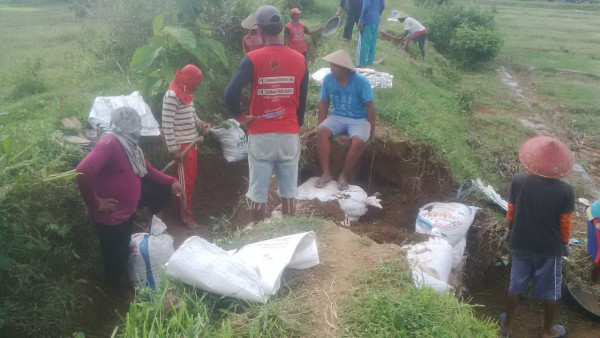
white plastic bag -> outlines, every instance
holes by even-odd
[[[445,239],[453,246],[459,243],[462,239],[466,237],[467,232],[472,223],[478,208],[459,203],[449,203],[436,202],[427,204],[420,209],[416,220],[416,224],[415,228],[416,232],[422,233],[431,234],[432,229],[436,228],[440,230],[441,235]]]
[[[237,250],[227,252],[199,237],[189,237],[173,255],[167,265],[167,275],[172,278],[213,293],[264,303],[268,301],[269,296],[274,295],[280,287],[280,279],[284,268],[304,269],[319,264],[319,259],[315,232],[308,232],[268,240],[247,245]]]
[[[248,141],[246,134],[240,127],[239,123],[233,119],[229,119],[228,121],[231,125],[228,129],[218,126],[211,128],[211,132],[217,139],[219,143],[226,161],[229,162],[241,161],[247,159],[248,153],[247,145]]]
[[[132,235],[130,245],[130,254],[127,265],[129,278],[134,287],[138,287],[142,288],[148,286],[154,290],[160,281],[160,274],[163,269],[165,264],[174,252],[173,245],[173,238],[166,233],[166,225],[158,218],[154,216],[152,220],[151,233],[138,233]]]
[[[111,112],[120,107],[126,106],[135,109],[140,116],[142,128],[141,133],[142,136],[156,136],[160,135],[159,126],[148,105],[138,91],[136,91],[129,95],[105,97],[96,97],[92,106],[88,119],[89,124],[96,130],[102,132],[109,129],[111,120]]]
[[[448,278],[450,274],[453,259],[452,252],[452,248],[446,240],[438,237],[431,237],[427,242],[419,243],[410,247],[407,253],[407,258],[412,270],[412,277],[414,284],[420,287],[428,286],[439,292],[445,292],[453,289],[448,284]]]

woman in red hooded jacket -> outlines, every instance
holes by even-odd
[[[191,203],[194,184],[197,173],[197,146],[193,147],[183,158],[181,154],[198,135],[197,128],[201,128],[204,133],[209,131],[210,125],[199,119],[193,104],[194,93],[198,88],[203,78],[201,70],[194,65],[189,64],[176,72],[174,81],[169,85],[169,89],[164,96],[163,100],[162,121],[162,129],[169,154],[173,160],[177,161],[175,176],[179,181],[184,191],[185,203],[185,211],[182,215],[182,221],[189,229],[198,227],[193,220]]]

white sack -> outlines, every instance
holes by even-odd
[[[427,242],[419,243],[410,247],[407,253],[407,258],[412,270],[412,276],[414,284],[420,287],[426,286],[431,287],[435,290],[441,292],[445,292],[452,289],[448,284],[448,278],[450,274],[453,259],[452,252],[452,248],[446,240],[438,237],[431,237]]]
[[[88,121],[91,126],[98,131],[102,132],[109,129],[111,120],[111,112],[118,108],[123,106],[130,107],[136,110],[141,119],[142,128],[141,133],[142,136],[156,136],[160,135],[159,126],[148,105],[138,91],[136,91],[129,95],[105,97],[96,97],[89,114]]]
[[[151,230],[151,234],[143,233],[132,234],[130,245],[130,254],[127,265],[129,278],[133,286],[141,288],[148,286],[154,290],[156,286],[160,283],[160,276],[161,272],[174,251],[173,244],[173,238],[166,233],[166,225],[158,218],[155,215],[152,220]]]
[[[248,153],[247,143],[248,145],[248,139],[244,131],[240,128],[240,124],[234,119],[229,119],[228,121],[232,126],[227,129],[220,126],[213,127],[210,131],[217,139],[220,145],[223,155],[227,162],[241,161],[247,159]]]
[[[431,234],[432,229],[436,228],[440,230],[442,237],[448,241],[453,246],[459,243],[465,237],[468,230],[472,223],[478,208],[459,203],[449,203],[435,202],[427,204],[420,209],[416,220],[416,224],[415,228],[416,232],[422,233]]]
[[[199,237],[189,237],[172,256],[167,266],[167,275],[182,282],[216,294],[264,303],[268,301],[269,296],[274,295],[280,286],[280,277],[285,267],[300,269],[311,267],[319,263],[318,250],[315,233],[311,232],[291,235],[251,244],[245,246],[236,251],[227,252]]]
[[[338,190],[336,181],[331,180],[322,188],[315,188],[314,184],[320,178],[316,177],[312,177],[298,187],[296,199],[301,200],[310,200],[317,199],[321,201],[330,201],[337,200],[340,207],[345,213],[348,221],[356,221],[368,211],[367,205],[371,205],[381,209],[382,207],[377,193],[369,197],[366,192],[360,187],[355,185],[349,185],[348,190]]]
[[[357,68],[357,72],[362,75],[365,76],[370,83],[372,88],[391,88],[393,84],[393,75],[388,73],[383,72],[379,72],[372,69],[362,68]],[[312,74],[310,77],[314,84],[320,87],[326,75],[330,73],[330,68],[320,68]]]

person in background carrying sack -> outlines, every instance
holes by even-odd
[[[571,229],[571,214],[574,210],[574,192],[570,185],[558,179],[568,174],[573,168],[574,158],[570,149],[558,139],[546,136],[531,138],[523,144],[519,151],[519,160],[529,173],[520,173],[513,178],[510,191],[507,215],[508,222],[504,239],[512,253],[512,266],[507,298],[506,313],[501,314],[498,322],[502,336],[511,336],[517,319],[515,314],[520,294],[525,292],[530,281],[533,280],[532,294],[534,298],[544,301],[545,313],[541,337],[562,337],[566,335],[566,331],[562,325],[552,325],[561,295],[562,267],[562,256],[569,256],[572,249],[568,246]]]
[[[123,287],[128,284],[126,278],[126,268],[133,223],[133,217],[138,207],[149,206],[153,213],[158,213],[172,202],[169,191],[177,197],[181,192],[181,187],[177,180],[155,169],[146,161],[138,143],[141,130],[140,117],[135,110],[129,107],[121,107],[111,112],[111,125],[109,130],[77,167],[77,182],[82,197],[88,208],[87,214],[95,222],[102,252],[105,282],[110,289],[117,292],[127,291]]]
[[[596,200],[591,206],[586,209],[587,227],[587,253],[592,261],[591,282],[595,290],[600,291],[600,226],[599,222],[600,214],[600,200]]]
[[[267,196],[271,175],[274,168],[277,176],[278,191],[282,199],[282,214],[293,215],[295,211],[295,198],[297,193],[298,167],[300,148],[299,132],[304,120],[308,87],[308,74],[304,57],[296,51],[283,45],[280,35],[283,25],[279,10],[272,6],[261,6],[255,13],[256,22],[260,34],[266,45],[262,48],[250,52],[244,57],[225,90],[225,101],[228,109],[232,115],[248,133],[249,188],[246,196],[253,202],[252,215],[254,222],[265,219]],[[252,99],[249,110],[249,115],[245,115],[240,103],[240,95],[244,86],[252,83]]]
[[[174,81],[169,86],[168,90],[163,98],[162,123],[162,131],[170,157],[177,162],[175,176],[179,181],[183,189],[185,204],[185,212],[182,212],[182,223],[191,229],[199,227],[193,220],[192,210],[192,200],[194,184],[197,174],[197,155],[198,149],[196,145],[182,158],[181,154],[198,135],[197,128],[201,129],[204,133],[209,133],[210,125],[198,118],[193,103],[194,93],[198,88],[203,78],[201,70],[194,65],[189,64],[176,72]],[[175,201],[180,204],[180,199]]]

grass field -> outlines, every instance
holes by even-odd
[[[463,73],[450,64],[427,43],[427,58],[423,61],[415,54],[411,56],[386,41],[379,40],[376,59],[384,59],[376,68],[394,75],[394,88],[374,91],[379,122],[400,130],[401,137],[433,147],[435,155],[447,162],[456,183],[479,176],[505,193],[511,176],[519,168],[515,155],[519,144],[533,133],[523,127],[515,118],[523,107],[495,73],[500,64],[533,82],[538,94],[552,104],[568,106],[567,114],[556,122],[567,128],[574,128],[583,133],[593,133],[600,109],[599,77],[555,70],[559,68],[600,74],[600,6],[564,4],[539,1],[480,1],[494,11],[505,41],[501,57],[477,71]],[[56,225],[81,222],[83,208],[72,182],[63,183],[60,187],[39,185],[38,178],[51,172],[71,170],[83,153],[62,148],[53,141],[51,135],[60,128],[60,118],[74,115],[85,121],[94,97],[128,93],[139,88],[139,80],[129,72],[127,76],[112,65],[108,66],[96,58],[86,49],[92,37],[86,34],[104,24],[91,17],[78,18],[64,3],[41,2],[32,6],[0,4],[0,43],[3,47],[0,59],[0,141],[13,134],[15,153],[33,142],[40,142],[36,147],[34,164],[10,175],[10,182],[26,185],[37,204],[22,201],[8,208],[0,204],[0,221],[19,214],[21,208],[35,215],[17,224],[20,228],[39,227],[39,233],[19,234],[32,248],[60,237],[66,244],[53,251],[65,256],[62,262],[80,262],[82,252],[93,251],[93,246],[70,252],[68,230],[54,231]],[[261,335],[273,318],[290,317],[289,323],[296,324],[296,309],[288,306],[289,299],[284,295],[266,307],[247,309],[247,318],[238,319],[237,332],[228,327],[214,327],[215,331]],[[43,304],[63,316],[63,304],[78,304],[70,288],[81,275],[73,274],[54,284],[62,298],[32,301],[29,307],[43,313]],[[371,294],[348,305],[347,314],[369,305],[369,295],[391,297],[399,303],[424,301],[432,308],[440,307],[427,296],[411,289],[407,299],[393,289],[389,295],[383,291],[389,285],[378,285]],[[227,80],[220,78],[213,82],[205,80],[198,96],[211,95],[215,104],[202,107],[200,114],[218,120],[227,117],[223,105],[216,100]],[[312,54],[317,58],[308,64],[312,71],[329,65],[317,57],[345,47],[338,34],[329,38],[315,37]],[[392,9],[402,9],[427,24],[428,9],[415,6],[412,0],[387,0],[383,18],[388,17]],[[304,21],[311,29],[335,12],[337,1],[322,2],[316,0],[318,8],[306,11]],[[319,88],[311,84],[306,128],[315,127]],[[470,311],[449,297],[444,304],[465,314],[465,327],[479,327]],[[20,307],[4,302],[0,312],[0,328],[5,324],[3,316]],[[403,27],[398,23],[384,21],[380,29],[400,33]],[[352,322],[346,334],[359,336],[370,323],[354,327]],[[297,325],[274,328],[291,334],[296,335]],[[227,55],[234,66],[241,60],[241,55]],[[68,202],[64,210],[57,207],[59,196]],[[390,316],[389,312],[370,311],[375,317]],[[4,252],[0,246],[0,268],[4,267]],[[472,104],[477,108],[475,112],[465,110],[463,106]],[[125,322],[126,327],[136,328],[137,323]],[[32,319],[42,315],[38,312],[31,312]],[[77,311],[78,305],[70,306],[68,311]],[[392,269],[391,277],[403,272]],[[11,256],[12,262],[19,262],[20,257]],[[481,326],[487,333],[489,322]],[[82,265],[91,263],[84,256]],[[38,326],[54,324],[40,321]],[[404,312],[408,321],[415,320]],[[382,272],[374,271],[371,277]]]

